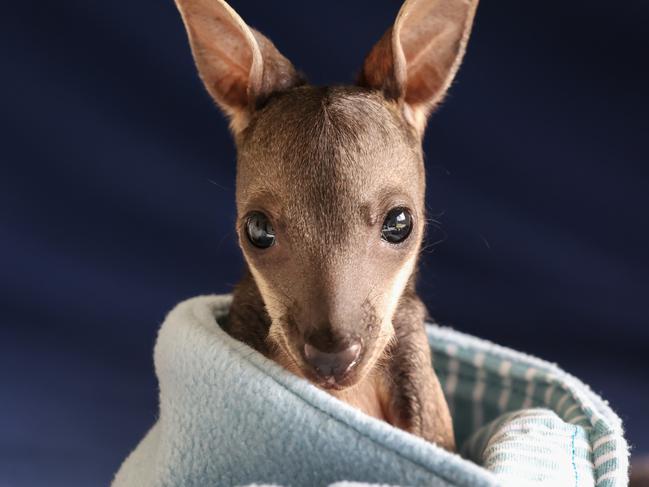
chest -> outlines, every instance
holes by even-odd
[[[390,418],[390,398],[389,389],[383,377],[379,373],[368,377],[358,384],[348,389],[341,391],[331,391],[332,395],[367,414],[378,419],[391,423]]]

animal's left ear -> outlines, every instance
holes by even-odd
[[[381,90],[386,98],[402,103],[406,119],[422,134],[425,127],[426,119],[432,110],[442,99],[453,79],[463,57],[471,29],[478,0],[406,0],[401,9],[394,24],[374,47],[366,59],[359,80],[359,85],[374,89]]]

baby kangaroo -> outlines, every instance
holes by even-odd
[[[245,275],[235,288],[226,331],[283,366],[366,413],[451,450],[455,449],[452,422],[441,388],[433,370],[424,325],[426,310],[415,290],[415,274],[425,226],[425,175],[421,143],[428,115],[444,96],[463,57],[478,0],[406,0],[395,22],[366,57],[356,86],[312,87],[266,37],[248,26],[224,0],[176,0],[187,30],[196,65],[207,90],[230,119],[238,153],[236,187],[237,233],[247,266]]]

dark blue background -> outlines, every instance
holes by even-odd
[[[181,22],[172,1],[105,2],[72,0],[64,2],[4,2],[0,24],[0,134],[0,485],[104,485],[156,417],[156,384],[150,357],[158,325],[174,303],[196,294],[229,291],[240,275],[241,259],[233,235],[235,155],[225,122],[204,91],[195,72]],[[641,0],[616,4],[602,0],[528,2],[501,0],[482,3],[463,68],[443,108],[432,118],[426,141],[430,211],[439,221],[422,264],[421,290],[434,317],[457,328],[554,361],[591,384],[625,418],[629,439],[639,452],[649,452],[648,322],[649,98],[649,5]],[[352,80],[368,50],[390,24],[400,4],[395,0],[355,0],[322,2],[233,0],[232,4],[250,24],[265,32],[314,83],[340,83]]]

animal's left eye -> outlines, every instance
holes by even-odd
[[[387,214],[382,226],[381,235],[384,240],[393,244],[397,244],[406,240],[410,234],[412,229],[412,217],[410,212],[408,209],[401,207],[397,207],[390,210]]]

